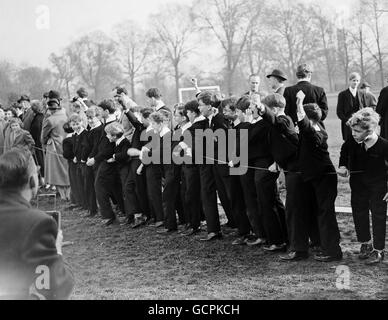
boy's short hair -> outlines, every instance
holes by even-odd
[[[112,135],[110,136],[115,136],[119,138],[121,138],[124,134],[124,130],[123,126],[119,123],[118,122],[114,122],[109,124],[105,127],[105,131],[106,133]]]
[[[219,109],[221,109],[218,111],[222,112],[225,108],[227,106],[229,106],[232,111],[234,111],[236,110],[236,106],[238,99],[237,101],[237,97],[231,97],[226,99],[225,99],[221,101]]]
[[[198,102],[202,100],[202,101],[205,105],[209,105],[213,107],[214,107],[219,100],[217,98],[212,92],[208,91],[202,91],[197,97]]]
[[[114,114],[116,110],[116,106],[115,102],[111,99],[106,99],[99,103],[99,105],[98,105],[102,110],[110,112],[108,113],[110,114]]]
[[[183,104],[176,104],[174,107],[174,113],[178,113],[181,116],[186,118],[186,120],[188,120],[187,115],[187,113],[185,109],[185,105]]]
[[[149,107],[144,107],[146,108],[142,108],[140,111],[140,113],[144,119],[148,119],[149,117],[154,111],[153,109]]]
[[[166,110],[160,110],[157,112],[160,112],[166,121],[170,121],[171,119],[171,113]]]
[[[161,99],[162,97],[162,95],[159,89],[157,88],[151,88],[146,92],[146,96],[149,98]]]
[[[199,105],[198,101],[197,100],[194,100],[187,102],[184,107],[186,116],[187,114],[187,112],[190,111],[198,115],[200,114]]]
[[[82,123],[82,119],[80,115],[75,113],[73,114],[69,117],[69,121],[70,123],[74,122],[77,123]]]
[[[360,80],[361,80],[361,75],[359,73],[355,72],[354,72],[350,74],[349,79],[351,81],[357,78]]]
[[[244,112],[248,109],[251,103],[249,95],[244,95],[238,100],[236,104],[236,108]]]
[[[367,130],[374,130],[378,125],[380,121],[380,115],[370,107],[369,107],[362,109],[357,112],[348,120],[347,124],[349,127],[360,126],[362,129]]]
[[[321,121],[322,117],[322,111],[319,106],[315,103],[309,103],[311,104],[306,104],[303,106],[306,114],[308,118],[309,119],[315,122],[317,122]]]
[[[71,126],[69,121],[65,123],[64,122],[63,128],[65,132],[65,133],[69,134],[74,132],[74,131]]]
[[[13,124],[18,124],[22,129],[23,127],[23,123],[21,119],[17,117],[14,117],[10,119],[9,122],[10,127]]]
[[[86,116],[92,118],[97,117],[101,117],[102,111],[103,110],[99,107],[97,106],[93,106],[89,108],[85,111]]]
[[[269,95],[263,99],[262,103],[266,105],[267,107],[271,109],[276,108],[284,109],[286,105],[286,101],[284,97],[282,95],[275,93]]]
[[[165,119],[164,115],[160,112],[153,112],[149,117],[151,121],[155,122],[155,123],[159,124],[163,123]]]

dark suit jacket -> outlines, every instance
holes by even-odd
[[[358,90],[357,92],[358,106],[354,104],[353,96],[349,89],[340,92],[338,97],[337,112],[338,117],[341,121],[341,125],[343,140],[346,141],[351,134],[351,130],[345,125],[352,115],[361,109],[366,107],[366,96],[365,92]]]
[[[387,111],[388,107],[388,87],[386,87],[382,89],[382,90],[379,97],[378,102],[376,109],[377,113],[379,113],[381,117],[380,125],[381,127],[381,137],[385,138],[386,140],[388,137],[388,115]]]
[[[305,95],[304,104],[315,103],[321,108],[322,112],[322,122],[325,120],[328,114],[328,106],[326,94],[323,88],[313,85],[307,81],[302,81],[297,84],[293,86],[286,88],[284,92],[284,96],[286,100],[286,104],[285,113],[290,116],[296,125],[298,121],[297,116],[297,108],[296,103],[297,99],[296,96],[299,91],[303,91]]]
[[[73,277],[69,269],[65,264],[61,256],[57,254],[56,245],[56,240],[58,229],[55,221],[43,212],[33,209],[27,201],[17,194],[9,192],[0,191],[0,299],[29,299],[33,298],[29,295],[30,287],[34,287],[37,277],[43,275],[37,272],[37,267],[42,266],[48,267],[50,272],[50,290],[40,289],[35,287],[35,291],[47,299],[67,299],[71,293],[74,283]]]

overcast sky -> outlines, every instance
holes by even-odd
[[[48,57],[50,53],[58,51],[80,35],[98,28],[108,32],[113,25],[125,19],[133,19],[141,23],[145,23],[148,15],[157,12],[158,5],[168,2],[175,2],[176,0],[56,0],[0,0],[0,60],[5,59],[17,64],[25,63],[29,65],[48,66]],[[340,12],[348,11],[354,0],[303,0],[307,2],[318,2],[333,6]],[[45,22],[45,8],[49,8],[49,26]],[[191,3],[191,0],[179,0],[179,2]]]

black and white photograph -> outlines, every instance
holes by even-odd
[[[49,300],[128,301],[141,315],[138,319],[242,318],[248,311],[246,302],[269,301],[388,300],[387,212],[388,188],[388,0],[39,0],[0,0],[0,300]]]

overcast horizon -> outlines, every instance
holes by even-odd
[[[54,0],[1,0],[0,5],[0,38],[4,41],[0,49],[0,61],[5,60],[15,64],[35,65],[41,67],[49,67],[48,57],[53,52],[57,52],[82,34],[98,29],[109,32],[114,25],[126,19],[132,19],[143,25],[147,25],[147,19],[150,14],[157,12],[159,5],[178,1],[174,0],[144,0],[140,3],[132,0],[112,0],[108,2],[101,0],[70,0],[66,1]],[[348,13],[354,0],[303,0],[307,2],[324,3],[328,6],[335,7],[337,12]],[[49,7],[50,21],[49,29],[37,26],[37,18],[43,14],[37,11],[40,6]],[[190,4],[192,0],[179,0],[179,2]]]

